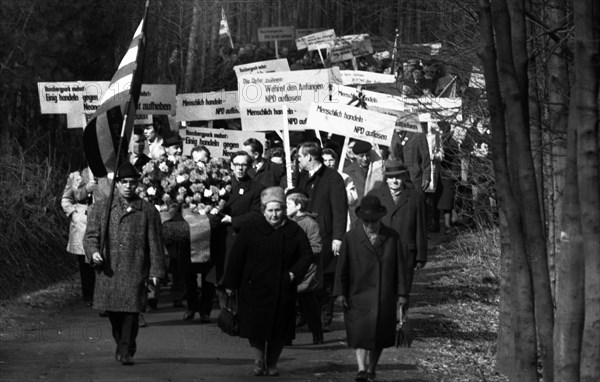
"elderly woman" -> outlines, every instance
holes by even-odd
[[[244,338],[248,338],[255,355],[254,374],[258,376],[263,375],[274,376],[278,375],[277,363],[285,343],[291,342],[295,336],[296,296],[297,283],[302,280],[312,258],[312,251],[306,234],[296,223],[286,218],[286,198],[283,190],[278,187],[270,187],[261,192],[261,206],[264,218],[259,218],[255,223],[244,228],[240,231],[229,255],[221,283],[230,295],[235,289],[238,297],[239,335]]]
[[[368,195],[362,199],[361,204],[356,210],[356,214],[359,219],[358,223],[348,232],[343,240],[337,265],[334,293],[343,307],[348,346],[355,349],[358,371],[355,380],[360,382],[375,381],[376,368],[383,348],[394,346],[397,315],[398,311],[407,300],[408,293],[406,264],[398,234],[392,229],[381,224],[381,220],[386,214],[386,209],[377,197]]]

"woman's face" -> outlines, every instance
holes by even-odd
[[[144,135],[146,139],[150,141],[156,138],[157,133],[153,125],[146,125],[144,128]]]
[[[283,204],[279,202],[269,202],[265,205],[263,213],[268,223],[273,226],[277,226],[282,223],[285,216],[285,208]]]

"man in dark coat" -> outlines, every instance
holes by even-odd
[[[136,339],[138,331],[139,313],[146,308],[146,284],[149,279],[155,285],[159,285],[159,280],[165,277],[164,250],[159,213],[153,205],[138,198],[135,192],[139,175],[133,165],[128,162],[120,166],[115,177],[117,190],[111,205],[108,236],[104,231],[104,223],[106,219],[108,198],[93,204],[90,210],[84,241],[85,252],[92,265],[98,269],[94,295],[94,308],[107,312],[112,328],[112,333],[117,345],[115,358],[125,365],[132,365],[136,347]],[[105,236],[108,239],[101,254],[101,242]]]
[[[403,253],[406,258],[408,277],[408,289],[410,293],[414,271],[423,267],[427,260],[427,230],[424,197],[422,192],[413,188],[411,184],[407,184],[408,178],[408,171],[406,166],[398,161],[390,159],[386,162],[384,174],[387,182],[368,194],[378,198],[386,209],[387,213],[382,220],[383,224],[395,230],[399,235]]]
[[[252,225],[244,227],[240,232],[229,255],[224,275],[220,283],[228,289],[229,294],[234,290],[238,290],[239,336],[250,339],[250,345],[255,349],[255,375],[278,376],[277,361],[285,344],[295,338],[296,294],[297,284],[301,281],[312,260],[313,254],[307,236],[297,223],[286,219],[286,205],[284,191],[278,187],[272,187],[264,190],[261,197],[263,216]]]
[[[398,310],[407,301],[408,291],[406,267],[399,236],[395,231],[381,223],[381,218],[386,215],[386,208],[382,206],[377,197],[366,195],[356,211],[359,221],[345,236],[338,261],[334,292],[344,309],[344,318],[346,329],[348,346],[356,349],[356,356],[358,367],[357,381],[375,380],[375,370],[383,348],[394,346]]]
[[[133,164],[137,171],[141,173],[143,168],[151,159],[144,153],[145,145],[146,140],[143,134],[143,130],[142,126],[135,126],[130,145],[131,149],[129,156],[129,160],[131,164]]]
[[[233,154],[231,158],[231,167],[233,175],[232,188],[229,198],[218,216],[220,220],[211,232],[211,258],[215,266],[208,278],[218,284],[222,276],[228,254],[231,249],[237,235],[241,229],[252,224],[261,217],[260,204],[260,195],[265,186],[251,179],[248,172],[253,159],[244,151],[240,151]],[[224,295],[219,292],[220,301],[224,304]]]
[[[410,174],[410,180],[413,184],[415,189],[426,190],[431,182],[431,159],[429,151],[429,145],[425,134],[418,132],[412,132],[400,131],[402,132],[393,134],[392,142],[390,147],[391,153],[391,158],[402,161],[407,167]]]
[[[248,170],[248,175],[254,180],[260,183],[265,187],[280,186],[283,178],[285,178],[285,169],[283,166],[264,160],[263,155],[264,149],[261,142],[254,138],[250,138],[244,142],[244,149],[253,159],[252,165]]]
[[[300,145],[298,160],[301,172],[298,177],[296,188],[308,195],[310,200],[307,207],[308,211],[318,214],[317,219],[321,237],[324,287],[320,298],[322,309],[323,332],[328,331],[333,315],[333,288],[336,265],[336,260],[346,228],[348,207],[346,191],[343,179],[339,173],[323,165],[321,149],[317,144],[309,142]]]

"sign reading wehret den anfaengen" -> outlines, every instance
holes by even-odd
[[[391,115],[384,114],[364,109],[346,105],[318,104],[311,104],[308,115],[307,128],[314,129],[365,141],[375,144],[390,146],[395,127],[396,121],[396,117]]]

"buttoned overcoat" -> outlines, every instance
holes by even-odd
[[[297,283],[302,280],[313,256],[306,234],[294,221],[287,221],[283,226],[276,229],[263,218],[250,226],[244,227],[239,234],[228,257],[224,275],[221,281],[222,285],[238,292],[239,329],[241,337],[264,341],[291,340],[295,337],[296,290]],[[294,273],[294,282],[291,281],[289,272]]]
[[[361,224],[357,224],[346,235],[343,241],[338,261],[334,291],[334,296],[344,295],[349,306],[344,315],[348,347],[375,350],[395,345],[395,338],[397,311],[397,302],[399,295],[404,297],[408,294],[406,281],[407,275],[398,235],[395,231],[382,224],[376,240],[372,245]]]
[[[144,310],[146,306],[146,285],[148,278],[165,278],[165,256],[161,228],[160,215],[153,205],[139,198],[127,204],[121,196],[115,194],[111,209],[108,240],[103,256],[104,262],[97,275],[94,293],[94,309],[122,312],[139,312]],[[106,207],[107,199],[93,204],[89,210],[87,227],[84,239],[84,245],[86,256],[91,260],[93,253],[100,252],[100,239],[104,232],[104,223],[107,211]]]
[[[383,224],[395,230],[399,235],[402,248],[402,253],[404,254],[409,277],[408,280],[409,292],[412,282],[416,262],[427,262],[427,230],[425,208],[424,194],[420,191],[416,190],[410,185],[404,188],[397,203],[395,204],[387,183],[380,187],[370,192],[369,195],[376,196],[380,200],[382,205],[386,208],[387,213],[382,219]]]

